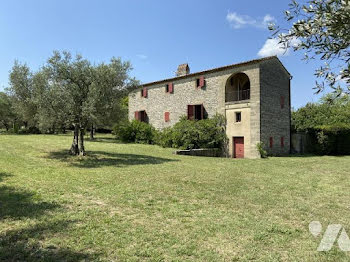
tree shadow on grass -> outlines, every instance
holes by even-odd
[[[342,154],[344,155],[339,154],[341,155],[329,154],[321,155],[309,153],[292,153],[294,154],[290,154],[285,157],[305,158],[316,158],[329,156],[330,157],[342,157],[349,156],[350,154],[348,155]]]
[[[41,223],[21,229],[12,230],[8,230],[0,234],[0,260],[3,261],[92,261],[94,258],[97,259],[98,254],[90,254],[74,251],[67,248],[63,248],[53,245],[45,245],[44,240],[57,233],[69,230],[70,225],[76,221],[55,221],[53,222],[47,222]]]
[[[13,187],[4,185],[0,185],[0,219],[8,219],[6,218],[14,219],[29,218],[34,217],[38,217],[49,211],[59,207],[59,204],[42,201],[33,201],[35,194],[31,192]],[[0,172],[0,182],[5,178],[11,176],[10,174],[6,173]]]
[[[92,255],[73,251],[66,248],[62,248],[55,246],[44,247],[41,241],[50,237],[50,236],[67,230],[68,226],[75,221],[59,221],[40,223],[29,226],[22,227],[19,229],[6,229],[7,221],[13,221],[20,222],[24,220],[24,225],[31,221],[36,221],[30,218],[45,220],[50,219],[48,213],[60,208],[60,204],[42,201],[32,192],[8,186],[0,186],[0,221],[2,224],[0,231],[0,261],[75,261],[88,260]],[[0,182],[11,175],[0,171]],[[40,218],[45,215],[44,219]]]
[[[167,162],[178,161],[180,160],[157,157],[149,156],[147,155],[129,154],[114,153],[102,151],[88,151],[86,156],[84,157],[71,156],[65,149],[60,151],[52,152],[49,153],[48,158],[70,163],[72,166],[84,168],[95,168],[99,167],[108,166],[123,167],[133,165],[153,165],[166,163]]]

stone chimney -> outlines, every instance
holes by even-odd
[[[190,69],[187,63],[179,65],[176,73],[176,76],[182,76],[190,74]]]

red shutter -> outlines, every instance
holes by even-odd
[[[201,119],[204,119],[204,107],[202,103],[201,106]]]
[[[201,76],[199,82],[199,86],[200,88],[204,87],[205,83],[205,81],[204,76]]]
[[[146,98],[147,98],[147,88],[143,88],[143,91],[142,96]]]
[[[284,107],[285,100],[284,96],[281,96],[280,99],[280,104],[282,110]]]
[[[173,83],[169,83],[169,93],[173,93]]]
[[[165,112],[164,115],[165,122],[169,122],[170,120],[170,113],[169,112]]]
[[[273,138],[271,136],[269,140],[270,146],[271,149],[273,146]]]
[[[139,112],[137,111],[135,111],[134,116],[135,120],[139,120]]]
[[[192,105],[188,105],[188,120],[193,120],[194,118],[194,106]]]
[[[284,147],[284,137],[281,137],[281,147]]]

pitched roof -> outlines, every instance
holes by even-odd
[[[147,83],[140,85],[143,87],[151,86],[152,85],[164,83],[173,81],[192,77],[204,74],[216,72],[225,70],[241,66],[252,64],[256,64],[258,63],[266,60],[277,59],[288,75],[291,75],[284,66],[278,58],[277,56],[268,56],[270,57],[266,57],[258,59],[251,60],[235,64],[233,64],[221,67],[210,69],[189,74],[181,76],[174,77]]]

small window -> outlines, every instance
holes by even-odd
[[[236,112],[235,115],[235,122],[241,122],[241,112]]]
[[[205,110],[202,104],[198,104],[200,105],[188,105],[188,119],[191,120],[200,120],[205,119],[206,115],[205,114]]]
[[[269,140],[269,145],[271,149],[273,146],[273,137],[270,137]]]
[[[284,146],[284,137],[281,137],[281,142],[280,140],[281,144],[282,149]]]
[[[139,114],[140,112],[139,120],[142,122],[148,122],[148,120],[147,116],[146,111],[140,111]]]
[[[141,91],[141,97],[147,98],[148,92],[147,88],[143,88]]]
[[[147,111],[142,110],[144,111],[135,111],[135,120],[137,120],[141,122],[148,122],[148,118],[146,112]]]
[[[166,93],[173,93],[174,88],[173,87],[173,83],[168,83],[170,84],[166,84],[165,89]]]
[[[196,86],[197,88],[201,88],[205,86],[205,81],[204,76],[200,76],[202,77],[196,79]]]

